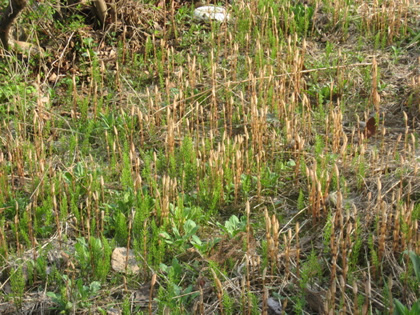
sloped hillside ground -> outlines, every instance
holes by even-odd
[[[30,1],[13,28],[13,38],[32,46],[17,44],[9,51],[1,50],[0,85],[0,313],[45,314],[308,314],[386,314],[416,307],[420,298],[419,268],[420,242],[420,6],[413,0],[367,1],[319,1],[236,0],[219,4],[229,11],[229,22],[204,22],[193,18],[196,4],[186,1],[107,1],[108,14],[102,26],[88,2]]]

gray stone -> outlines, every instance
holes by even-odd
[[[271,297],[270,296],[267,300],[268,312],[268,314],[279,315],[283,314],[282,313],[282,306],[278,301],[278,300]]]

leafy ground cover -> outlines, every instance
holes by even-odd
[[[2,51],[0,73],[0,209],[1,313],[55,314],[60,313],[93,314],[374,314],[415,314],[420,306],[420,144],[420,6],[413,0],[368,1],[350,0],[313,0],[307,1],[239,0],[226,3],[233,20],[223,24],[194,21],[192,2],[163,1],[151,3],[124,0],[116,3],[112,21],[101,28],[85,3],[58,6],[55,1],[33,2],[21,15],[14,34],[44,51]],[[138,266],[136,273],[123,272],[112,269],[111,256],[116,247],[132,249]]]

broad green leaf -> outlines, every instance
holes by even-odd
[[[407,252],[413,264],[414,271],[418,282],[419,280],[420,282],[420,256],[415,253],[416,252],[410,251],[405,251],[406,254]]]
[[[408,314],[409,310],[399,301],[400,300],[394,299],[394,315],[404,315]]]
[[[418,299],[412,306],[411,310],[412,314],[416,314],[414,315],[420,314],[420,299]]]
[[[195,222],[189,219],[184,223],[184,228],[185,234],[186,236],[190,236],[194,234],[198,229],[198,228]]]

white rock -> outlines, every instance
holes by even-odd
[[[225,8],[217,6],[203,6],[196,8],[194,11],[194,16],[197,20],[209,22],[212,21],[224,22],[228,22],[230,20],[230,16],[227,12]]]

